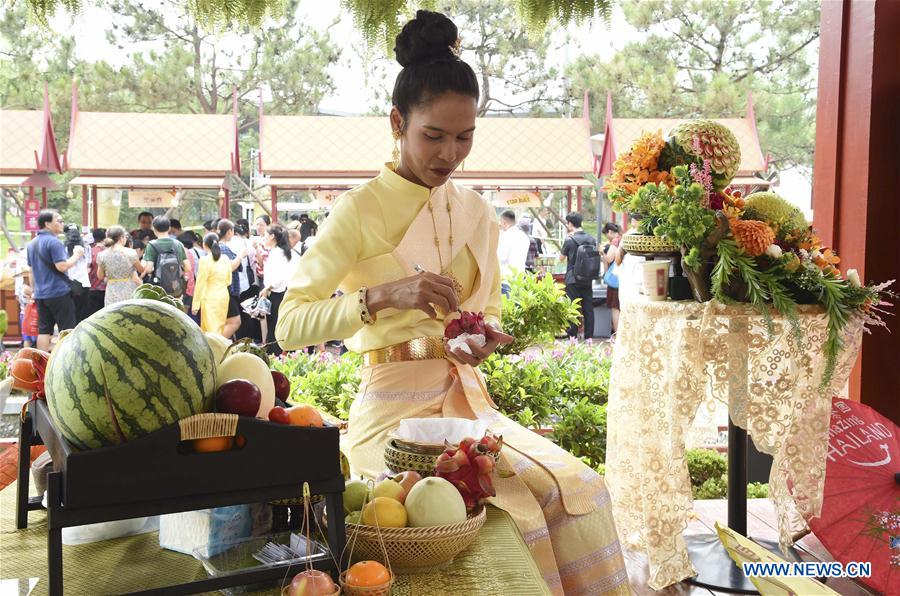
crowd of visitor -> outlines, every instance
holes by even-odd
[[[138,227],[129,232],[121,226],[94,229],[84,235],[78,225],[65,225],[56,210],[43,210],[38,219],[40,231],[19,257],[20,268],[27,264],[31,272],[17,277],[15,291],[20,307],[20,324],[24,345],[48,348],[54,330],[69,328],[106,306],[128,299],[140,283],[156,284],[184,302],[188,314],[205,330],[233,339],[250,338],[274,354],[281,352],[272,334],[278,319],[278,311],[294,269],[313,241],[319,225],[306,214],[293,214],[285,225],[274,223],[265,213],[253,221],[221,219],[205,221],[202,232],[184,230],[179,220],[142,211],[138,217]],[[606,303],[611,312],[613,334],[617,328],[620,303],[634,298],[628,278],[637,276],[641,259],[618,250],[622,232],[616,223],[607,223],[601,228],[600,242],[584,230],[579,212],[566,215],[567,234],[557,257],[566,264],[565,292],[572,299],[580,299],[584,339],[592,339],[594,326],[592,281],[602,278],[606,286]],[[501,230],[498,246],[502,293],[509,295],[509,278],[521,271],[534,271],[537,258],[548,253],[546,223],[507,209],[498,217]],[[588,280],[575,274],[580,246],[599,257],[600,271]],[[567,329],[568,337],[578,336],[578,324]],[[623,277],[627,282],[620,292]]]
[[[274,354],[281,352],[270,331],[275,329],[280,305],[293,271],[317,231],[317,225],[307,214],[293,217],[287,226],[272,222],[268,215],[259,216],[252,224],[247,220],[216,219],[205,222],[202,236],[195,231],[183,229],[179,220],[144,212],[138,215],[138,227],[128,232],[124,227],[95,228],[85,235],[77,224],[66,225],[57,211],[46,208],[38,217],[39,233],[14,257],[20,274],[16,276],[15,292],[20,308],[20,324],[24,345],[49,350],[54,333],[73,327],[102,308],[130,298],[139,284],[151,282],[184,302],[187,312],[203,329],[231,339],[250,338]]]

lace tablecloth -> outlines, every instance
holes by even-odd
[[[685,460],[685,437],[702,402],[713,399],[727,403],[732,421],[749,432],[759,450],[774,457],[768,489],[777,513],[782,550],[790,546],[792,528],[801,516],[818,515],[822,504],[831,396],[844,385],[858,353],[862,328],[856,321],[847,326],[843,350],[828,388],[821,385],[827,362],[823,351],[827,333],[827,318],[819,307],[800,307],[799,335],[788,321],[776,314],[767,325],[766,319],[748,305],[725,305],[715,302],[640,302],[623,305],[614,353],[609,396],[606,480],[613,497],[613,510],[620,536],[628,546],[642,550],[648,555],[651,588],[660,589],[695,575],[682,534],[692,507],[690,480]]]

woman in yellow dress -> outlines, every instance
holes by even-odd
[[[204,238],[204,245],[208,253],[199,260],[199,268],[194,290],[194,296],[192,302],[192,312],[195,316],[200,311],[200,325],[202,330],[222,335],[227,317],[229,298],[229,286],[232,282],[232,262],[227,258],[223,258],[219,242],[219,236],[215,233],[208,233]]]
[[[394,86],[390,122],[395,137],[395,158],[376,178],[340,196],[313,244],[298,264],[283,300],[274,338],[289,351],[333,339],[344,339],[348,349],[363,354],[364,366],[359,392],[351,408],[346,445],[353,470],[372,478],[384,470],[383,449],[387,436],[404,418],[445,416],[488,420],[492,431],[503,436],[505,442],[494,480],[497,495],[489,501],[513,517],[553,594],[631,593],[603,478],[563,449],[499,414],[476,367],[501,344],[512,340],[500,330],[500,283],[497,247],[499,230],[493,208],[477,193],[454,183],[449,177],[471,151],[479,92],[475,72],[458,57],[457,27],[438,12],[419,11],[396,38],[395,56],[403,67]],[[488,327],[484,347],[470,343],[471,354],[450,350],[443,339],[445,316],[458,310],[484,312]],[[344,294],[331,298],[336,288]]]

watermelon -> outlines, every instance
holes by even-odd
[[[157,300],[132,299],[106,307],[82,322],[56,346],[49,361],[45,379],[45,388],[49,410],[57,428],[66,439],[79,449],[89,449],[124,443],[195,414],[212,410],[216,380],[216,364],[213,353],[201,329],[180,310]]]

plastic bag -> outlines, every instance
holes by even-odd
[[[151,516],[124,520],[120,520],[62,528],[62,544],[67,545],[75,545],[91,543],[110,539],[156,531],[159,526],[159,516]]]

